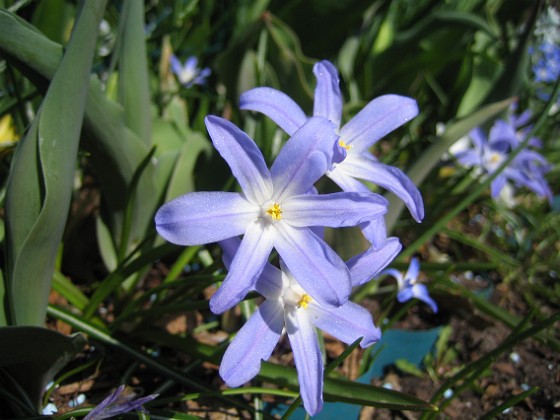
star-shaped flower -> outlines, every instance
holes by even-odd
[[[400,169],[382,163],[370,153],[369,148],[381,138],[413,118],[418,114],[418,107],[413,99],[396,95],[385,95],[372,100],[346,124],[342,125],[342,97],[339,86],[338,70],[330,61],[322,61],[314,65],[314,73],[317,79],[315,91],[313,116],[322,116],[334,123],[336,132],[340,135],[340,145],[347,150],[347,156],[343,161],[337,164],[326,173],[342,190],[364,192],[370,189],[358,180],[369,181],[392,192],[405,202],[415,220],[419,222],[424,218],[424,211],[422,197],[416,186]],[[240,95],[240,108],[261,112],[270,118],[291,136],[308,118],[300,107],[290,98],[280,91],[267,87],[257,87]],[[385,238],[377,236],[379,232],[378,226],[369,226],[365,224],[362,228],[367,237],[375,245],[383,242]]]
[[[154,394],[139,398],[135,398],[135,393],[123,394],[126,385],[121,385],[112,393],[88,413],[84,420],[100,420],[117,416],[133,410],[138,410],[146,413],[146,410],[141,406],[144,404],[157,398],[158,394]]]
[[[344,192],[321,195],[310,193],[314,184],[343,154],[338,145],[338,138],[330,122],[320,117],[314,117],[306,121],[282,149],[269,171],[258,147],[246,134],[229,121],[215,116],[208,116],[205,121],[214,145],[229,165],[243,192],[194,192],[177,198],[159,208],[155,218],[157,231],[170,242],[182,245],[197,245],[220,241],[243,234],[243,239],[223,284],[209,302],[213,313],[220,313],[237,304],[254,285],[266,263],[271,250],[275,248],[291,272],[314,299],[324,304],[339,306],[346,302],[351,289],[349,271],[338,255],[318,236],[313,232],[312,227],[339,227],[354,226],[369,220],[382,218],[387,210],[387,201],[377,194]]]
[[[418,278],[420,270],[420,264],[418,258],[412,258],[408,269],[403,278],[402,273],[395,269],[387,269],[380,273],[393,276],[397,281],[399,290],[397,296],[398,301],[402,303],[414,298],[418,299],[428,304],[434,313],[437,313],[438,309],[437,305],[433,299],[430,296],[427,288],[424,284],[418,283]]]
[[[374,324],[370,313],[364,308],[350,301],[338,307],[322,304],[312,298],[300,284],[281,260],[281,270],[267,263],[255,285],[255,289],[266,299],[237,334],[225,353],[220,366],[220,374],[226,383],[232,387],[240,386],[257,375],[260,369],[261,361],[269,358],[285,328],[293,351],[300,386],[300,390],[305,409],[310,415],[314,415],[321,410],[323,402],[323,364],[315,327],[320,329],[348,344],[363,336],[360,345],[364,348],[379,340],[381,332]],[[400,250],[400,244],[397,238],[389,238],[378,251],[369,250],[353,258],[348,264],[354,287],[372,278],[392,260]],[[219,243],[224,252],[223,260],[227,268],[240,245],[236,237]]]
[[[189,88],[194,85],[200,85],[204,84],[211,73],[211,71],[208,67],[201,69],[198,66],[198,58],[194,56],[189,56],[183,65],[175,55],[171,54],[170,59],[171,68],[177,77],[182,86]]]

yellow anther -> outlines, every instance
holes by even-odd
[[[500,156],[498,154],[494,153],[495,154],[492,154],[490,159],[492,163],[496,163],[500,160]]]
[[[354,146],[350,145],[347,145],[343,140],[339,140],[339,146],[344,148],[348,151],[349,150]]]
[[[308,295],[306,294],[301,297],[301,298],[298,302],[298,308],[301,307],[305,308],[306,310],[308,306],[310,302],[311,304],[312,298]]]
[[[282,219],[282,211],[280,206],[278,203],[274,203],[266,212],[274,221],[277,221]]]

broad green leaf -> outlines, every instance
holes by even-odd
[[[149,87],[147,54],[145,38],[144,7],[144,2],[133,0],[125,0],[122,6],[119,34],[119,100],[125,111],[125,117],[126,125],[142,139],[147,145],[151,145],[151,101]]]
[[[120,238],[123,214],[126,207],[125,199],[128,193],[128,187],[139,164],[149,152],[147,145],[131,130],[126,126],[123,107],[105,97],[98,80],[91,79],[86,104],[83,146],[90,154],[92,165],[103,190],[103,213],[105,222],[113,233],[115,242]],[[3,29],[0,33],[0,51],[4,52],[7,58],[17,59],[13,62],[26,74],[38,73],[48,79],[52,79],[61,60],[63,51],[61,46],[51,41],[26,22],[15,15],[0,9],[0,25]],[[147,227],[152,227],[152,217],[158,202],[158,196],[154,179],[154,168],[150,165],[139,182],[138,190],[142,191],[142,200],[136,200],[130,239],[132,249],[134,243],[139,243],[143,237]]]
[[[46,385],[63,366],[70,361],[75,354],[82,350],[86,342],[82,334],[77,334],[70,336],[66,336],[54,331],[45,328],[28,326],[26,327],[6,327],[0,328],[0,367],[10,374],[25,391],[37,410],[40,408],[41,397]],[[5,373],[0,369],[0,377]]]
[[[11,168],[6,200],[6,209],[9,301],[11,308],[11,323],[15,325],[43,325],[54,265],[72,196],[76,159],[83,119],[88,83],[95,45],[97,29],[105,7],[106,1],[85,4],[59,68],[56,72],[39,111],[26,137],[19,142]]]
[[[454,143],[462,137],[466,135],[474,128],[480,125],[505,110],[515,99],[508,99],[484,107],[463,118],[457,120],[449,124],[444,133],[439,137],[435,139],[433,143],[415,162],[408,172],[408,175],[415,185],[420,186],[425,179],[442,157]],[[387,229],[390,231],[398,219],[402,210],[404,207],[404,203],[394,195],[388,193],[389,209],[386,218]]]

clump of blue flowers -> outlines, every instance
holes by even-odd
[[[549,7],[541,15],[537,23],[535,30],[536,46],[530,49],[532,68],[537,97],[545,101],[549,101],[555,84],[560,77],[560,14],[553,7]],[[556,102],[552,109],[554,113],[560,105],[560,95],[552,100]]]
[[[507,120],[497,120],[492,126],[488,136],[480,126],[469,133],[469,137],[472,147],[455,153],[458,162],[467,167],[473,167],[486,174],[492,174],[507,160],[511,152],[526,141],[526,147],[517,154],[513,159],[493,180],[491,184],[491,196],[495,199],[499,197],[502,192],[520,187],[525,187],[535,192],[538,196],[547,198],[552,203],[552,192],[545,177],[546,173],[550,171],[550,166],[544,157],[536,151],[541,145],[541,141],[535,137],[527,138],[531,127],[527,125],[532,114],[527,111],[518,116],[511,114]]]
[[[388,238],[384,222],[388,203],[383,197],[370,191],[360,180],[371,181],[394,193],[405,202],[414,218],[420,223],[424,215],[422,197],[414,184],[400,169],[380,163],[368,150],[376,141],[416,116],[419,110],[414,99],[390,94],[375,99],[346,124],[342,123],[342,103],[337,70],[329,61],[322,61],[314,66],[317,83],[313,116],[309,117],[286,94],[267,87],[250,90],[241,96],[241,109],[263,112],[291,136],[269,168],[255,142],[233,123],[216,116],[209,116],[204,120],[213,145],[228,164],[242,192],[194,192],[179,197],[163,205],[155,216],[157,232],[170,242],[182,245],[197,245],[219,242],[228,274],[210,301],[210,309],[217,315],[235,306],[251,291],[257,291],[265,299],[237,335],[225,353],[220,369],[221,376],[229,386],[239,386],[250,380],[258,373],[261,361],[269,358],[282,333],[287,332],[293,351],[305,410],[313,416],[322,409],[323,366],[315,326],[349,344],[362,336],[361,347],[367,347],[380,339],[380,332],[367,310],[349,300],[351,289],[372,279],[395,258],[401,248],[398,238]],[[337,228],[359,226],[371,244],[369,249],[345,262],[322,238],[323,227]],[[321,195],[314,185],[323,176],[331,178],[343,191]],[[269,263],[269,256],[274,249],[279,255],[279,268]]]

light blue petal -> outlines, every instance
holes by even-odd
[[[272,192],[272,183],[269,171],[260,150],[252,139],[245,133],[232,123],[222,118],[214,116],[206,116],[205,121],[206,125],[214,145],[220,154],[227,162],[231,169],[233,174],[238,181],[247,199],[258,206],[271,198]]]
[[[196,71],[198,63],[198,58],[195,56],[191,56],[187,58],[185,62],[184,67],[187,71],[194,73]]]
[[[361,223],[383,215],[387,212],[388,201],[376,193],[368,193],[339,192],[330,194],[314,195],[307,194],[291,197],[282,204],[282,215],[286,222],[292,226],[301,227],[311,226],[342,227],[355,226]]]
[[[477,127],[470,131],[468,136],[471,140],[473,144],[478,150],[482,150],[486,148],[487,147],[488,141],[485,133],[484,132],[480,127]]]
[[[503,173],[500,173],[491,183],[491,197],[494,198],[498,197],[500,194],[501,190],[505,187],[507,180]]]
[[[405,286],[405,280],[401,272],[395,269],[391,268],[383,270],[380,274],[381,275],[388,275],[392,276],[396,279],[398,284],[398,288],[401,290],[407,290],[402,288]]]
[[[262,225],[259,221],[255,221],[249,224],[239,247],[231,263],[229,272],[222,285],[212,297],[210,300],[210,308],[213,313],[217,314],[221,313],[239,303],[251,289],[253,289],[258,278],[262,272],[266,264],[274,243],[274,237],[272,229],[267,228],[263,229]]]
[[[271,119],[289,135],[293,135],[305,122],[307,118],[302,109],[287,95],[275,89],[267,87],[258,87],[245,92],[240,95],[240,109],[254,111],[262,113]]]
[[[258,374],[261,364],[261,360],[268,360],[280,337],[284,324],[284,315],[282,306],[278,300],[265,301],[249,319],[239,331],[234,339],[228,347],[221,362],[219,371],[220,375],[229,387],[238,387],[249,381]]]
[[[317,80],[314,96],[314,108],[313,115],[323,117],[329,120],[335,124],[336,128],[340,127],[342,112],[342,99],[339,86],[339,81],[338,72],[335,66],[328,61],[324,60],[315,64],[313,70]]]
[[[338,144],[338,137],[331,122],[321,117],[311,117],[291,138],[280,151],[270,170],[274,187],[274,200],[280,203],[289,197],[307,193],[316,181],[332,167],[334,153],[340,148]]]
[[[345,169],[339,170],[337,165],[333,170],[328,172],[326,175],[338,185],[343,191],[352,192],[372,192],[369,188],[360,181],[354,178],[350,175],[343,171]]]
[[[285,320],[288,337],[292,348],[300,386],[300,391],[305,410],[312,416],[321,411],[323,403],[323,364],[320,350],[315,330],[304,310],[293,307],[285,313]]]
[[[177,75],[180,75],[182,71],[182,65],[178,58],[175,55],[171,54],[170,59],[170,63],[172,71]]]
[[[489,137],[489,145],[493,146],[496,144],[505,143],[511,148],[516,148],[519,144],[519,140],[517,137],[516,131],[512,125],[507,122],[503,120],[497,120],[493,125],[490,130]]]
[[[283,293],[281,271],[267,262],[264,267],[262,272],[256,282],[254,288],[256,291],[268,299],[276,299]],[[223,252],[222,259],[227,270],[229,270],[233,259],[241,243],[241,239],[238,237],[234,237],[218,242]]]
[[[418,107],[415,100],[407,97],[395,95],[385,95],[374,99],[370,102],[357,114],[347,123],[340,130],[340,136],[342,141],[351,146],[358,152],[367,149],[380,139],[386,135],[418,115]]]
[[[377,250],[371,248],[347,261],[347,265],[350,271],[352,282],[352,288],[365,283],[376,277],[387,265],[391,263],[401,250],[402,246],[397,237],[389,237],[386,241],[383,247]],[[384,273],[394,275],[395,273],[389,269]],[[400,272],[394,270],[398,275],[402,277]]]
[[[308,229],[291,227],[286,224],[277,223],[278,236],[275,246],[279,254],[294,277],[307,293],[322,304],[340,306],[346,302],[351,290],[350,274],[345,264],[335,252],[321,239]]]
[[[380,249],[384,244],[387,238],[387,230],[384,216],[379,216],[381,217],[376,217],[365,223],[360,224],[360,228],[362,232],[366,238],[371,244],[374,250]]]
[[[424,217],[424,209],[422,197],[418,189],[406,174],[396,167],[386,165],[363,153],[362,155],[349,157],[343,162],[337,166],[337,170],[342,170],[348,175],[369,181],[386,189],[394,194],[398,197],[405,203],[414,219],[419,223]]]
[[[414,282],[416,281],[419,275],[420,271],[420,263],[417,257],[412,257],[408,269],[405,275],[405,278],[407,281]]]
[[[470,149],[457,153],[455,156],[460,164],[466,167],[477,166],[482,166],[482,157],[479,151],[474,149]]]
[[[258,217],[259,209],[249,202],[239,193],[227,192],[196,192],[181,196],[163,205],[156,214],[155,218],[156,228],[159,234],[170,242],[181,245],[197,245],[215,242],[244,233],[248,225]]]
[[[371,313],[363,307],[355,303],[350,301],[339,307],[328,307],[319,305],[312,301],[306,310],[309,312],[310,318],[315,326],[349,345],[362,336],[363,338],[359,345],[364,349],[377,341],[381,338],[381,330],[374,325]]]
[[[429,295],[427,287],[423,284],[419,284],[418,283],[410,287],[405,288],[397,294],[397,298],[401,303],[407,301],[413,297],[420,300],[429,305],[433,312],[436,313],[438,312],[438,308],[435,302]]]

